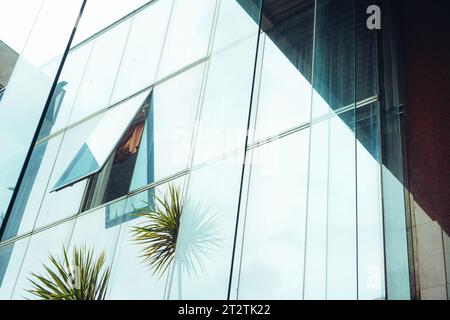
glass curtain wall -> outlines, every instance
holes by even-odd
[[[1,253],[2,296],[6,298],[32,298],[26,291],[30,272],[39,270],[44,250],[58,255],[58,247],[47,245],[48,241],[67,246],[95,243],[96,250],[106,250],[112,269],[111,297],[153,299],[188,297],[202,298],[205,292],[200,286],[217,287],[217,297],[227,298],[239,186],[253,79],[259,24],[248,12],[259,18],[260,5],[250,2],[197,0],[194,4],[187,0],[159,0],[149,2],[113,25],[72,47],[63,69],[42,129],[26,173],[28,177],[22,186],[2,238]],[[140,247],[130,243],[130,229],[144,220],[133,215],[138,209],[155,207],[155,195],[163,196],[169,184],[179,189],[188,208],[196,203],[207,208],[210,203],[224,232],[213,237],[223,239],[226,250],[217,250],[215,258],[203,257],[208,266],[196,265],[196,271],[209,269],[212,281],[186,273],[183,251],[177,251],[169,270],[163,275],[153,274],[151,268],[144,268],[139,257]],[[186,220],[180,232],[184,235],[178,247],[191,250],[192,219],[213,219],[206,215],[197,215],[193,207],[193,216]],[[134,269],[140,287],[123,295],[123,287],[132,275],[127,270]],[[197,197],[215,180],[225,182],[221,188]],[[234,161],[220,161],[230,153],[240,152]],[[189,280],[197,283],[197,290],[190,292]],[[189,46],[191,51],[183,55],[179,47]],[[231,198],[222,197],[222,191],[229,189]]]
[[[14,64],[9,80],[8,85],[1,94],[0,107],[0,117],[2,121],[0,128],[0,147],[3,151],[0,160],[0,218],[5,216],[18,180],[45,106],[49,97],[53,84],[84,1],[80,0],[72,1],[68,4],[55,0],[47,0],[31,1],[20,0],[18,1],[3,1],[0,16],[0,39],[13,50],[17,53],[18,57]]]
[[[63,245],[72,248],[86,243],[98,252],[105,250],[112,274],[107,299],[384,299],[389,296],[385,283],[391,271],[385,272],[385,228],[382,177],[382,119],[377,34],[365,28],[366,11],[369,1],[343,0],[155,0],[124,8],[118,7],[111,12],[134,11],[95,35],[88,31],[90,18],[99,7],[88,7],[81,42],[71,48],[54,93],[42,128],[0,245],[0,298],[34,298],[27,293],[29,272],[42,272],[41,262],[49,252],[58,255]],[[161,208],[159,200],[169,196],[172,188],[179,190],[182,209],[173,249],[167,257],[167,268],[157,269],[154,263],[145,264],[140,256],[145,246],[133,243],[132,228],[150,222],[136,212]],[[400,221],[404,211],[394,208],[389,212]],[[402,250],[394,247],[392,254]]]
[[[379,104],[376,35],[365,27],[365,10],[369,4],[363,1],[341,1],[319,0],[315,1],[268,1],[264,3],[259,59],[256,75],[251,136],[253,141],[247,146],[249,157],[245,172],[236,255],[237,262],[233,271],[232,296],[237,299],[278,299],[382,299],[386,297],[384,267],[383,216],[381,197],[381,184]]]

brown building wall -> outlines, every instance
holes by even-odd
[[[426,2],[422,0],[403,0],[401,7],[402,25],[404,79],[405,83],[406,107],[404,120],[405,130],[405,142],[408,177],[407,187],[410,193],[415,266],[417,283],[417,297],[423,299],[444,299],[450,296],[450,241],[448,235],[450,235],[450,0],[435,0]]]

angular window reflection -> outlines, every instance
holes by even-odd
[[[125,131],[104,165],[99,173],[94,176],[90,181],[84,206],[82,211],[89,209],[118,198],[128,193],[132,181],[134,169],[136,163],[138,151],[144,131],[144,127],[148,117],[152,118],[151,109],[152,94],[150,94],[142,105]],[[152,161],[147,164],[152,167]]]
[[[91,178],[83,206],[83,211],[113,200],[125,195],[129,192],[186,169],[191,151],[192,138],[205,65],[202,64],[156,86],[124,133],[103,167],[98,173]]]
[[[95,173],[101,169],[104,165],[118,141],[128,127],[131,121],[138,111],[142,104],[143,95],[142,94],[127,101],[108,112],[106,114],[87,140],[83,145],[62,175],[53,187],[53,191],[57,191]],[[133,151],[133,144],[128,147]],[[136,137],[140,142],[140,136]],[[127,148],[124,145],[124,150]],[[132,141],[131,144],[136,143]]]

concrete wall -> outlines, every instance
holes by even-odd
[[[0,40],[0,85],[5,86],[6,86],[8,82],[17,60],[18,56],[18,54],[8,46]]]

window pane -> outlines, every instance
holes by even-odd
[[[111,287],[108,299],[151,299],[160,300],[164,298],[169,272],[161,277],[153,274],[153,270],[146,266],[141,257],[143,245],[134,243],[131,231],[132,227],[139,226],[148,221],[144,218],[130,216],[136,209],[145,207],[154,200],[154,195],[163,196],[167,190],[167,183],[154,189],[148,190],[132,197],[128,198],[125,211],[130,217],[126,219],[133,219],[122,225],[120,234],[114,259],[114,266],[111,275]],[[169,183],[182,189],[184,178],[181,178]]]
[[[0,150],[8,150],[0,159],[0,171],[4,174],[0,175],[0,214],[6,211],[12,195],[12,191],[15,187],[44,107],[47,100],[64,51],[67,45],[77,19],[82,1],[78,0],[66,4],[56,0],[38,1],[32,4],[24,1],[18,2],[27,9],[10,5],[10,1],[2,2],[2,17],[4,13],[9,16],[1,21],[7,23],[7,27],[2,29],[1,33],[6,35],[6,41],[15,43],[10,45],[15,47],[17,52],[21,55],[18,59],[5,91],[0,102],[0,118],[2,122],[0,129]],[[53,39],[47,45],[41,45],[48,39]],[[24,22],[22,15],[30,21]]]
[[[37,217],[42,200],[45,195],[49,178],[51,174],[56,157],[62,141],[63,133],[57,136],[36,146],[33,152],[22,183],[10,215],[2,240],[9,239],[17,235],[23,234],[32,230]]]
[[[258,25],[236,1],[222,1],[220,5],[213,50],[210,60],[202,108],[197,142],[194,157],[195,164],[219,157],[231,152],[240,151],[244,148],[250,104],[256,53],[256,47],[258,36]]]
[[[168,297],[172,299],[226,299],[228,291],[240,185],[242,173],[242,163],[245,144],[256,55],[256,48],[259,26],[236,1],[221,1],[220,5],[212,55],[210,59],[197,139],[195,144],[194,167],[207,160],[220,158],[191,172],[188,183],[187,196],[188,205],[184,208],[173,272]],[[196,238],[207,246],[198,249],[192,244]],[[198,227],[206,225],[201,233],[193,231]],[[193,262],[194,257],[200,253],[195,250],[200,250],[201,257]],[[260,3],[254,7],[260,8]],[[235,153],[227,157],[230,152]]]
[[[139,150],[147,117],[149,116],[152,98],[151,92],[147,97],[137,113],[133,117],[133,119],[116,144],[108,157],[108,159],[99,172],[98,172],[90,178],[82,209],[84,211],[89,209],[111,201],[125,195],[129,192],[138,151]]]
[[[191,172],[189,179],[186,197],[186,204],[183,209],[181,224],[178,238],[170,289],[168,295],[170,299],[226,299],[228,290],[238,202],[242,167],[243,154],[239,153],[234,156],[227,158]]]
[[[81,81],[92,47],[92,42],[81,47],[71,51],[68,56],[65,63],[61,74],[58,81],[58,85],[54,93],[52,103],[48,111],[39,135],[39,140],[65,127],[71,112]]]
[[[12,293],[13,292],[17,277],[19,274],[21,266],[23,260],[29,243],[30,237],[29,237],[4,246],[0,247],[0,300],[6,300],[11,299]]]
[[[327,196],[328,164],[328,155],[329,157],[328,143],[329,129],[327,121],[323,121],[311,127],[310,132],[311,136],[310,147],[310,159],[308,187],[308,205],[307,218],[306,241],[304,289],[304,299],[324,299],[326,292],[326,285],[325,281],[326,269],[326,244],[327,204],[328,200]]]
[[[92,36],[96,33],[122,18],[134,10],[135,10],[149,2],[149,0],[129,0],[125,1],[121,0],[96,0],[92,1],[87,1],[85,9],[81,18],[80,23],[74,38],[74,44],[77,44]]]
[[[355,96],[355,78],[354,5],[353,1],[319,0],[316,6],[316,39],[312,110],[309,180],[305,283],[305,299],[357,299],[357,256],[356,177]],[[340,111],[344,108],[349,111],[343,116]]]
[[[253,151],[250,172],[250,181],[247,201],[243,206],[240,223],[245,224],[244,239],[238,246],[242,246],[238,292],[237,299],[301,299],[303,286],[302,282],[303,272],[306,206],[307,179],[309,138],[309,130],[304,130],[258,148]]]
[[[259,90],[256,131],[256,141],[276,134],[309,121],[310,117],[311,94],[312,88],[311,81],[314,21],[314,0],[306,1],[292,1],[290,10],[282,11],[277,11],[277,15],[273,14],[271,6],[266,4],[265,9],[269,18],[263,22],[262,29],[266,32],[265,41],[260,41],[260,48],[263,56],[261,80]]]
[[[82,82],[71,114],[69,123],[73,123],[94,113],[109,106],[113,88],[129,29],[132,20],[124,22],[96,38],[94,44]]]
[[[380,150],[379,145],[378,104],[372,104],[357,109],[357,121],[357,173],[358,177],[357,184],[358,224],[358,299],[372,300],[385,298],[384,281],[384,258],[381,198],[381,169],[379,161],[379,156]]]
[[[187,168],[191,148],[193,132],[199,101],[205,64],[201,64],[155,87],[153,94],[152,109],[149,115],[141,144],[130,190],[133,190],[152,182],[176,173]]]
[[[172,14],[168,32],[164,47],[161,63],[158,73],[158,80],[207,55],[208,48],[212,26],[214,11],[216,4],[215,0],[176,0]]]
[[[51,192],[51,191],[57,180],[86,140],[90,134],[94,129],[101,119],[103,115],[93,118],[86,122],[65,132],[63,138],[56,161],[53,162],[54,166],[50,175],[42,203],[39,207],[33,209],[33,211],[39,210],[39,214],[34,228],[42,227],[59,220],[75,214],[79,211],[81,201],[85,188],[85,180],[57,192]]]
[[[138,13],[133,19],[132,26],[123,58],[121,64],[112,99],[112,104],[154,83],[159,62],[165,34],[172,5],[173,0],[160,0]]]
[[[309,121],[310,105],[312,86],[304,76],[288,59],[269,37],[266,37],[264,48],[264,57],[262,69],[256,128],[255,139],[259,140]]]
[[[40,233],[35,234],[31,237],[27,252],[20,270],[16,285],[15,285],[12,299],[32,299],[35,297],[30,293],[26,291],[32,287],[29,281],[31,273],[37,273],[41,274],[45,272],[43,265],[43,263],[49,265],[48,255],[51,254],[62,260],[62,252],[64,245],[67,249],[74,224],[74,221],[70,221],[63,224],[59,225]]]
[[[204,63],[156,86],[143,109],[137,113],[134,119],[115,147],[113,152],[108,156],[108,160],[99,173],[91,179],[87,193],[83,210],[89,209],[125,195],[129,192],[153,182],[174,174],[187,168],[188,160],[191,150],[191,143],[200,94],[204,69]]]
[[[145,98],[148,93],[144,93],[127,101],[107,112],[95,129],[80,149],[72,161],[53,187],[53,191],[61,189],[67,186],[100,170],[110,155],[113,149],[117,144],[120,138],[141,106]]]
[[[117,242],[120,230],[120,226],[108,227],[106,224],[106,219],[108,212],[117,210],[123,212],[125,208],[125,201],[122,201],[113,205],[105,207],[78,217],[76,220],[74,230],[70,242],[70,250],[84,246],[90,249],[94,249],[96,255],[98,255],[105,251],[106,257],[105,266],[112,267],[112,263]]]

